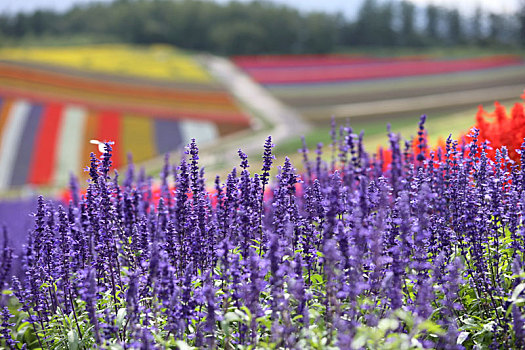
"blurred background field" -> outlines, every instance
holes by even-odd
[[[0,130],[3,136],[0,151],[0,162],[3,170],[0,174],[0,190],[27,184],[33,185],[62,186],[67,183],[70,171],[82,176],[80,170],[88,163],[90,151],[99,151],[90,143],[92,139],[115,142],[114,166],[118,168],[126,163],[128,153],[132,153],[135,161],[141,162],[178,149],[194,137],[205,143],[249,126],[251,122],[227,90],[218,82],[190,55],[168,46],[137,47],[128,45],[97,45],[62,48],[12,48],[0,49],[0,95],[2,99]]]
[[[329,56],[238,57],[233,60],[241,67],[256,81],[267,88],[279,99],[296,109],[306,120],[316,123],[325,123],[327,115],[355,120],[366,117],[378,117],[384,119],[389,119],[424,110],[428,113],[461,107],[467,107],[473,104],[515,97],[515,91],[519,91],[525,78],[525,67],[520,56],[492,56],[454,59],[423,56],[380,57],[339,55]]]
[[[296,167],[300,167],[300,156],[294,155],[301,146],[300,136],[304,135],[309,148],[329,143],[330,118],[335,117],[338,125],[349,123],[356,133],[364,129],[366,147],[373,151],[386,142],[386,123],[406,137],[413,137],[420,114],[426,113],[431,142],[464,132],[472,127],[479,103],[491,110],[496,99],[508,107],[517,101],[525,86],[525,4],[519,1],[450,3],[445,1],[326,1],[323,8],[319,2],[267,1],[202,1],[198,0],[64,1],[54,5],[36,0],[32,5],[10,2],[0,5],[0,183],[0,196],[14,198],[42,192],[55,195],[61,193],[74,173],[84,181],[90,152],[99,152],[90,139],[115,142],[114,167],[123,171],[131,153],[135,162],[152,175],[161,170],[165,153],[177,160],[186,143],[194,136],[204,150],[202,160],[210,173],[224,175],[237,161],[236,150],[243,147],[257,165],[265,136],[273,134],[279,161],[285,155],[293,155]]]
[[[213,81],[209,74],[196,63],[191,56],[184,51],[165,45],[153,45],[146,47],[137,47],[121,44],[108,44],[104,45],[93,45],[69,47],[41,47],[37,46],[6,48],[0,49],[0,60],[24,63],[40,64],[77,69],[89,72],[109,73],[114,75],[133,76],[179,82],[198,83],[209,83]]]

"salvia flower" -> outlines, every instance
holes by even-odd
[[[13,252],[4,237],[0,253],[0,286],[10,289],[2,298],[2,318],[0,347],[54,348],[78,338],[86,348],[154,349],[159,348],[279,348],[302,349],[310,346],[350,348],[361,341],[378,347],[408,340],[412,345],[449,349],[480,347],[523,348],[523,258],[525,250],[525,190],[523,168],[510,147],[492,150],[482,131],[475,130],[463,141],[448,139],[441,150],[430,150],[422,115],[415,140],[405,140],[388,130],[390,147],[374,157],[365,152],[363,133],[356,134],[349,124],[331,129],[333,157],[325,161],[322,144],[315,150],[316,159],[308,160],[306,146],[302,149],[307,175],[298,174],[287,157],[272,182],[270,172],[274,161],[271,136],[265,140],[261,171],[251,172],[246,153],[239,151],[240,167],[229,172],[224,183],[216,176],[213,191],[208,191],[196,141],[192,140],[176,168],[166,159],[159,183],[130,166],[122,186],[112,166],[112,146],[106,143],[102,157],[91,156],[90,176],[85,195],[72,183],[73,196],[67,206],[38,197],[21,259],[24,272],[11,280]],[[374,339],[373,330],[384,330],[385,339]],[[20,335],[19,324],[38,339]],[[483,329],[482,337],[473,333]]]

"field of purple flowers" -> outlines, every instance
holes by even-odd
[[[391,162],[365,152],[360,136],[347,125],[333,131],[332,158],[326,163],[319,147],[313,157],[303,148],[305,173],[298,175],[287,158],[273,182],[269,177],[273,162],[271,137],[264,146],[262,170],[253,171],[245,154],[239,150],[240,164],[225,180],[217,179],[215,189],[207,191],[195,141],[188,145],[186,156],[175,166],[167,162],[161,175],[161,200],[153,200],[151,180],[130,167],[119,185],[118,175],[111,172],[110,145],[101,159],[92,158],[87,193],[80,198],[77,186],[73,186],[73,199],[66,208],[40,199],[23,258],[25,274],[11,280],[9,271],[11,251],[6,245],[1,254],[0,286],[4,287],[0,346],[16,349],[197,349],[404,349],[523,348],[525,344],[524,313],[525,193],[525,169],[511,160],[505,147],[497,151],[494,160],[488,157],[489,144],[478,142],[478,131],[473,128],[470,143],[447,140],[445,149],[427,152],[423,117],[416,149],[395,134],[389,133]],[[521,164],[525,164],[525,142],[521,148]]]

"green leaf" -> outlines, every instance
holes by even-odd
[[[383,331],[394,330],[398,328],[399,327],[399,323],[397,320],[393,319],[381,319],[378,324],[378,328]]]
[[[426,320],[424,321],[418,325],[418,329],[425,330],[429,333],[435,334],[442,335],[446,333],[441,327],[432,321],[430,320]]]
[[[240,322],[242,319],[240,315],[238,313],[234,312],[227,312],[224,316],[224,321],[229,322],[227,323],[236,322]]]
[[[257,323],[261,324],[268,329],[271,329],[272,323],[272,322],[268,316],[261,316],[263,317],[259,317],[256,319]]]
[[[175,343],[175,344],[179,350],[192,350],[193,348],[184,341],[180,340],[176,340]]]
[[[73,330],[70,330],[68,333],[68,349],[71,350],[75,350],[79,349],[79,340],[77,332]]]
[[[310,277],[312,282],[315,282],[317,284],[323,284],[323,277],[319,274],[312,274]]]
[[[16,330],[16,339],[20,341],[24,339],[24,337],[28,331],[30,326],[30,323],[28,322],[24,322],[20,324]]]
[[[354,348],[358,349],[363,348],[366,344],[368,340],[368,336],[366,333],[362,332],[360,332],[353,340],[351,346],[352,344],[352,348]]]
[[[410,330],[413,328],[414,324],[414,317],[412,314],[401,309],[399,309],[394,312],[394,313],[397,317],[405,323],[407,328]]]
[[[516,287],[513,292],[511,298],[508,300],[511,302],[515,301],[523,291],[525,288],[525,282],[521,283],[517,286]]]
[[[463,344],[464,341],[469,337],[469,333],[467,332],[460,332],[457,339],[457,344],[459,345]]]
[[[121,345],[117,344],[111,344],[109,347],[110,350],[123,350],[123,347]]]
[[[253,316],[252,315],[252,314],[248,307],[244,306],[243,305],[240,309],[245,313],[245,318],[247,318],[247,320],[251,320]]]
[[[491,321],[483,325],[483,331],[489,332],[493,332],[495,322],[493,321]]]
[[[127,312],[126,308],[120,308],[117,313],[116,322],[116,326],[120,329],[122,326],[124,322]]]
[[[412,348],[419,349],[423,349],[423,346],[419,340],[415,338],[411,338],[410,340],[410,344]]]
[[[26,321],[26,322],[21,323],[16,330],[20,332],[21,331],[25,332],[25,329],[30,326],[30,323]]]

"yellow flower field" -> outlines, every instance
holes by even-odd
[[[190,56],[181,51],[171,47],[162,45],[155,45],[147,47],[135,47],[127,45],[110,44],[108,45],[101,45],[70,47],[22,48],[6,48],[0,49],[0,60],[8,60],[40,63],[63,66],[78,69],[122,75],[128,75],[175,81],[202,83],[212,82],[212,77]]]

